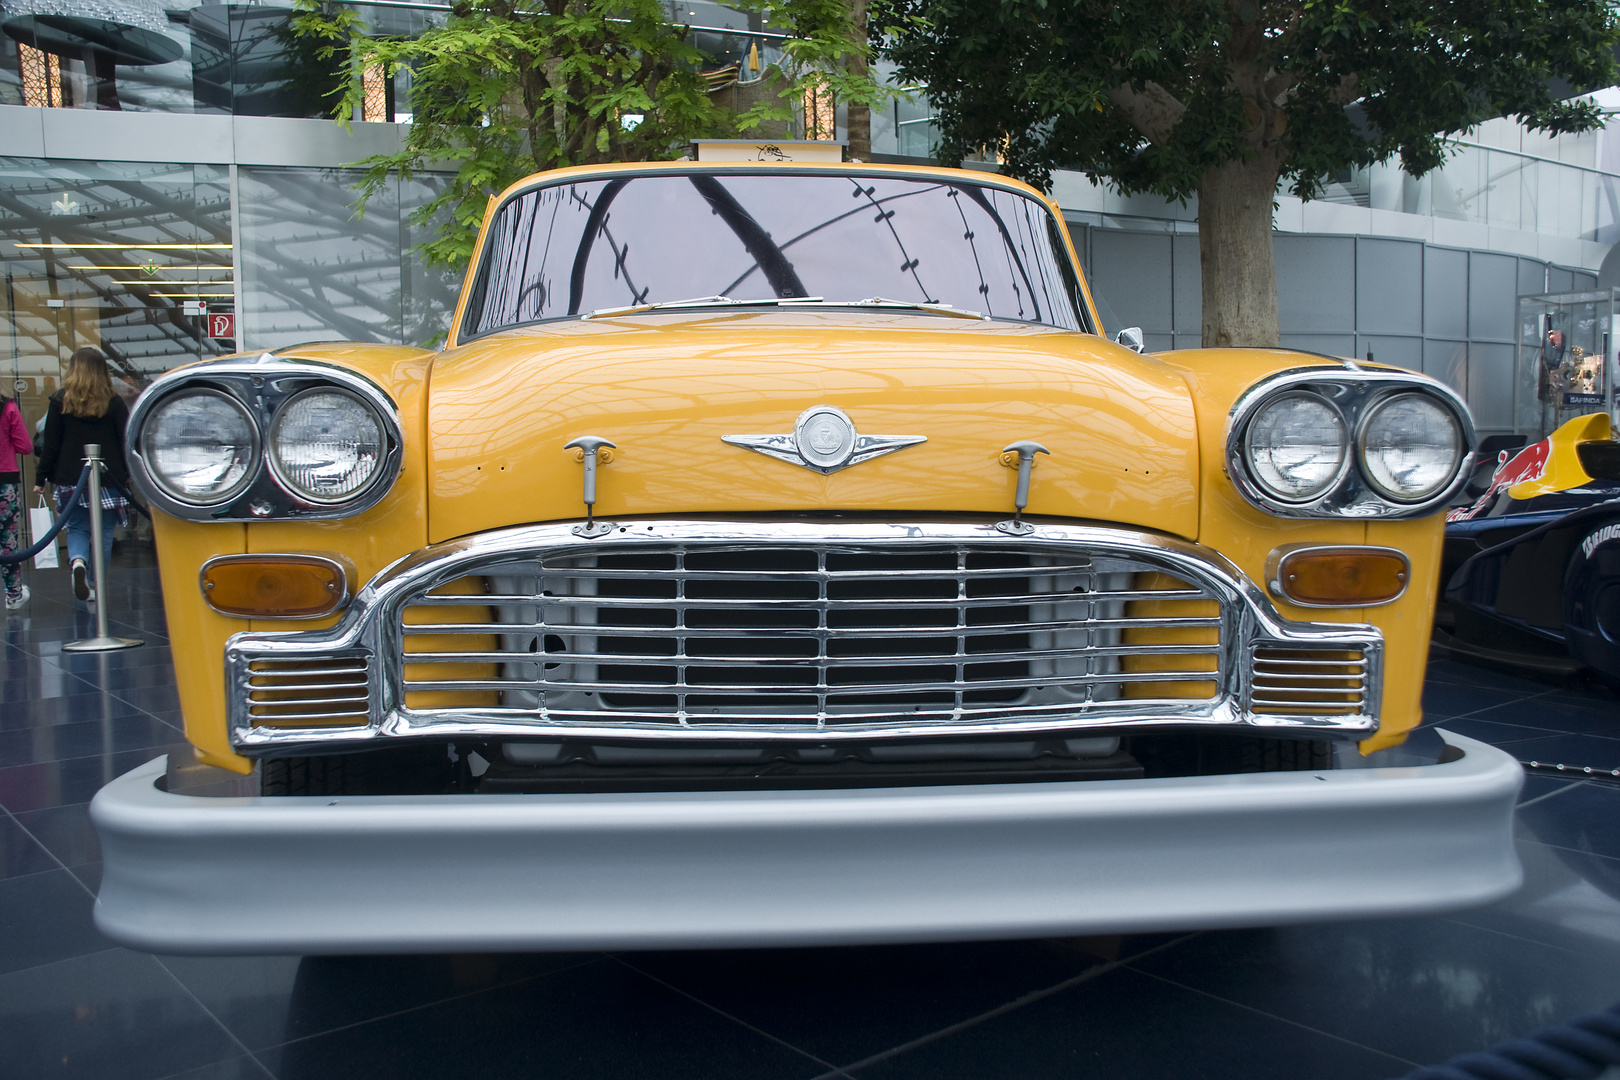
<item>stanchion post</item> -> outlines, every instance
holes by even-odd
[[[109,636],[107,605],[108,596],[104,560],[100,473],[102,467],[101,446],[97,444],[85,444],[85,458],[90,467],[88,490],[89,514],[91,526],[91,547],[90,558],[97,590],[96,609],[97,637],[69,642],[62,645],[63,651],[103,652],[136,647],[143,644],[142,639]],[[65,512],[70,514],[73,508],[69,507]]]

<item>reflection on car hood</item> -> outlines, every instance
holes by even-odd
[[[517,523],[582,517],[582,467],[564,444],[583,435],[600,436],[618,445],[600,474],[597,516],[847,511],[1011,514],[1016,471],[1001,464],[1000,451],[1015,440],[1035,440],[1052,451],[1035,465],[1028,513],[1127,523],[1194,537],[1197,518],[1197,444],[1193,410],[1183,378],[1154,360],[1090,335],[1010,322],[973,322],[921,313],[835,312],[658,312],[547,323],[487,337],[438,357],[431,375],[427,424],[430,534],[435,541]],[[928,440],[827,475],[721,441],[724,435],[789,434],[802,411],[816,404],[842,408],[862,435],[925,436]]]

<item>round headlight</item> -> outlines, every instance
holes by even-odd
[[[328,504],[347,502],[361,495],[381,474],[386,448],[383,424],[371,407],[353,394],[339,389],[322,388],[305,391],[286,402],[272,421],[268,438],[268,456],[273,472],[293,495],[313,503]]]
[[[1348,439],[1343,420],[1337,410],[1317,396],[1307,393],[1290,393],[1279,396],[1259,410],[1249,424],[1245,437],[1245,452],[1251,475],[1271,497],[1290,502],[1304,502],[1325,493],[1338,479],[1348,451]]]
[[[181,503],[203,507],[224,502],[241,493],[252,481],[259,452],[258,431],[251,415],[239,401],[219,391],[195,389],[171,396],[153,407],[142,427],[139,446],[150,478],[166,495]]]
[[[1455,477],[1464,451],[1461,428],[1451,410],[1427,395],[1414,393],[1396,394],[1374,407],[1364,422],[1361,438],[1361,462],[1367,481],[1381,495],[1397,502],[1419,502],[1439,494]]]

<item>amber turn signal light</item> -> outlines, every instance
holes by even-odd
[[[339,610],[348,600],[347,569],[334,559],[310,555],[282,554],[225,556],[209,560],[201,569],[201,589],[208,604],[216,611],[232,617],[284,619],[316,618]]]
[[[1306,545],[1292,545],[1274,550],[1268,558],[1267,579],[1270,592],[1302,607],[1374,606],[1392,602],[1402,595],[1410,578],[1410,564],[1404,553],[1392,548]]]

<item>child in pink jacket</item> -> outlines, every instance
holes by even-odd
[[[16,400],[0,396],[0,554],[11,554],[20,549],[20,524],[23,504],[19,456],[33,452],[33,443]],[[0,580],[4,583],[6,610],[18,610],[28,602],[30,593],[26,585],[22,584],[19,564],[0,562]]]

